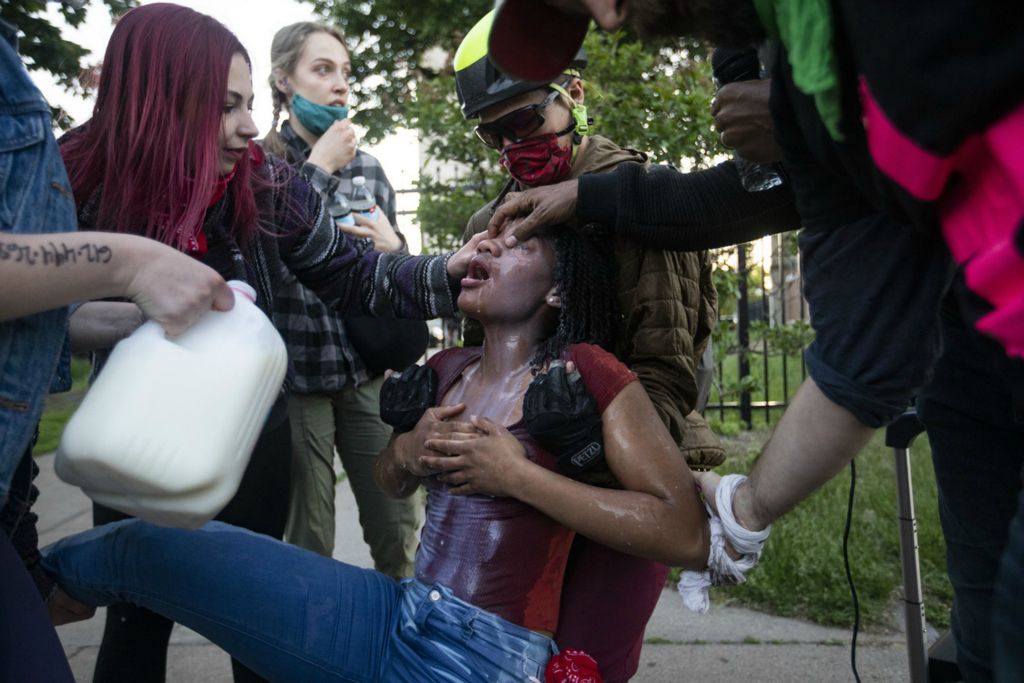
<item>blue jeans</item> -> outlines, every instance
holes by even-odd
[[[218,516],[217,520],[280,539],[284,530],[288,501],[288,478],[290,463],[290,426],[283,409],[278,417],[271,416],[259,437],[236,494]],[[93,683],[119,683],[130,680],[134,683],[164,683],[169,642],[174,622],[151,611],[130,603],[115,603],[108,606],[104,631],[93,674]],[[117,511],[94,503],[93,522],[95,526],[130,518]],[[262,683],[264,679],[257,677],[233,658],[232,670],[235,683]]]
[[[999,569],[1008,545],[1010,522],[1018,511],[1018,497],[1021,491],[1021,468],[1024,463],[1024,425],[1014,422],[1012,399],[989,354],[977,344],[971,334],[959,322],[945,318],[942,329],[944,348],[932,381],[919,398],[918,408],[930,441],[938,491],[939,513],[947,548],[947,570],[955,593],[950,623],[957,643],[959,669],[968,683],[991,681],[993,677],[993,615],[1012,594],[997,597]],[[1006,613],[1006,624],[1013,624],[1020,639],[1024,634],[1024,585],[1016,589],[1016,613]],[[1016,640],[1017,657],[1024,640]],[[1013,577],[1004,567],[1003,580]],[[1018,561],[1018,584],[1022,576]],[[1006,681],[1018,681],[1024,678],[1012,677]]]
[[[399,583],[375,571],[353,567],[245,530],[214,521],[195,531],[162,528],[135,519],[95,528],[62,540],[45,549],[44,565],[72,597],[95,606],[120,601],[132,602],[164,615],[204,635],[254,671],[272,681],[317,681],[460,682],[468,680],[507,681],[542,680],[547,659],[558,650],[551,639],[506,621],[454,597],[449,589],[408,580]]]

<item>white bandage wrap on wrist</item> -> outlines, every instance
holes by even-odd
[[[710,547],[707,569],[702,571],[683,570],[678,585],[678,590],[686,607],[698,613],[706,613],[710,606],[708,590],[713,585],[744,583],[746,572],[756,566],[758,562],[771,529],[771,525],[760,531],[750,531],[740,525],[735,519],[733,512],[733,497],[736,490],[748,477],[734,474],[723,476],[715,493],[718,511],[717,515],[706,502],[705,507],[709,515]],[[734,560],[726,553],[726,540],[741,557]]]

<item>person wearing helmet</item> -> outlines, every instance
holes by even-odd
[[[484,229],[501,195],[513,190],[546,185],[579,175],[609,171],[626,162],[648,165],[646,154],[619,146],[605,137],[590,134],[593,121],[587,113],[582,73],[588,60],[582,47],[560,78],[552,82],[532,82],[509,78],[496,69],[486,53],[487,39],[494,12],[481,19],[465,37],[455,56],[456,87],[464,117],[481,120],[474,132],[486,146],[500,152],[501,163],[511,175],[498,198],[477,211],[466,226],[465,239]],[[710,278],[710,262],[706,252],[670,253],[657,249],[644,249],[626,239],[617,244],[621,309],[626,317],[621,328],[635,332],[620,341],[618,352],[638,375],[679,445],[695,443],[685,440],[690,427],[685,420],[695,402],[697,388],[693,370],[717,317],[717,296]],[[694,446],[687,459],[691,467],[706,469],[721,463],[722,452],[716,441]],[[677,305],[652,316],[639,303],[666,300]],[[466,319],[466,343],[479,343],[480,338],[475,320]],[[656,357],[657,372],[647,365],[628,361]],[[664,330],[658,339],[648,339],[654,329]],[[682,320],[689,322],[670,332],[664,331]],[[665,278],[664,273],[673,273],[677,277]]]

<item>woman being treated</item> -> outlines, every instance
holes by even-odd
[[[333,310],[360,314],[365,311],[424,319],[453,313],[454,303],[450,280],[469,258],[421,257],[377,253],[335,229],[315,190],[284,161],[264,153],[251,141],[258,134],[249,111],[253,94],[248,56],[237,38],[212,18],[173,4],[153,4],[132,10],[117,22],[105,55],[93,118],[61,139],[61,148],[75,194],[80,228],[141,233],[186,252],[217,270],[224,278],[245,280],[257,290],[257,303],[280,328],[288,322],[274,315],[270,305],[282,283],[293,274]],[[219,518],[278,538],[283,534],[289,502],[290,439],[283,398],[268,418],[238,492]],[[111,608],[97,665],[96,681],[162,681],[171,622],[129,605]],[[72,319],[72,338],[90,337],[91,348],[106,349],[142,322],[140,309],[132,303],[98,302],[84,305]],[[96,506],[96,524],[123,518],[119,512]]]
[[[458,301],[461,310],[472,313],[484,325],[484,346],[440,352],[428,362],[438,374],[438,406],[425,412],[414,429],[431,453],[406,457],[389,448],[379,455],[378,480],[393,494],[410,494],[421,482],[427,489],[427,518],[417,556],[416,577],[399,583],[377,572],[353,567],[216,521],[196,531],[164,529],[133,519],[66,538],[47,550],[45,564],[72,597],[92,605],[125,599],[163,613],[210,638],[252,669],[274,681],[543,681],[545,663],[557,648],[548,636],[555,628],[565,560],[575,532],[615,548],[676,565],[702,569],[708,557],[708,524],[689,472],[634,374],[593,342],[608,342],[616,319],[611,271],[593,243],[567,229],[553,237],[540,235],[510,250],[491,240],[479,241]],[[556,360],[565,360],[577,368],[601,415],[605,459],[624,490],[600,489],[570,479],[557,472],[556,458],[531,437],[523,421],[523,400],[534,374]]]

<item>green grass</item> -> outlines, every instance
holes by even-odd
[[[724,600],[780,615],[806,618],[823,624],[847,626],[853,623],[853,611],[842,558],[842,537],[846,515],[850,477],[848,469],[774,524],[773,532],[760,564],[743,585],[713,589],[713,599]],[[850,560],[861,609],[862,624],[880,626],[889,625],[902,589],[893,455],[880,431],[857,459],[857,483],[850,539]],[[946,627],[953,594],[945,570],[945,547],[938,519],[935,481],[927,441],[922,435],[915,443],[912,452],[912,472],[927,620],[936,627]],[[755,431],[739,439],[724,439],[731,453],[719,473],[749,472],[767,434]]]
[[[48,399],[42,415],[39,427],[39,436],[33,451],[33,455],[38,455],[50,453],[56,450],[65,425],[84,395],[87,385],[90,368],[89,361],[73,357],[71,366],[73,382],[72,388],[69,392],[51,395]]]

